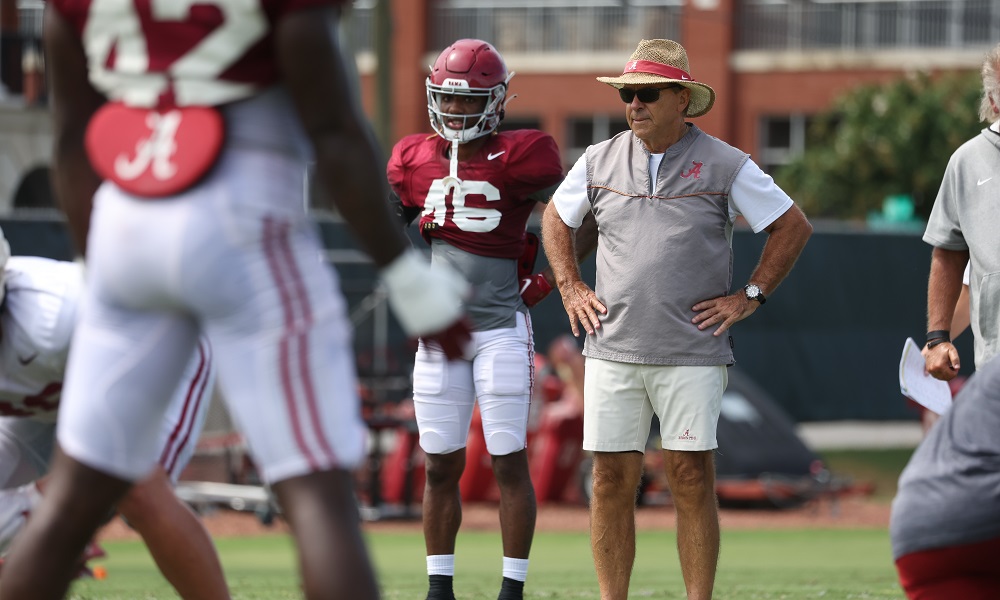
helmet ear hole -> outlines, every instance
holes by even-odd
[[[443,51],[431,67],[431,73],[426,82],[429,120],[435,132],[447,141],[458,139],[461,144],[492,133],[503,119],[507,84],[510,77],[502,57],[490,43],[476,39],[460,39]],[[454,115],[444,113],[436,95],[442,93],[452,95],[481,97],[486,101],[481,113]],[[465,123],[462,129],[454,129],[445,123],[459,119]]]

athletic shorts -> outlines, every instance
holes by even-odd
[[[716,435],[722,396],[728,382],[727,366],[667,366],[634,364],[603,360],[587,357],[586,361],[584,399],[584,450],[604,452],[644,451],[649,434],[653,413],[659,418],[662,448],[670,450],[701,451],[718,448]]]
[[[476,401],[479,406],[488,452],[492,455],[507,455],[525,448],[530,401],[534,372],[533,342],[530,318],[522,313],[516,313],[516,327],[473,332],[471,343],[474,350],[474,358],[448,361],[438,346],[420,342],[416,356],[413,379],[414,405],[422,449],[429,454],[446,454],[465,447]]]
[[[996,560],[1000,552],[1000,537],[984,541],[916,552],[902,556],[895,561],[900,582],[909,600],[994,600],[1000,596],[1000,563]]]
[[[197,186],[177,196],[153,200],[132,197],[106,181],[95,195],[89,239],[86,291],[72,345],[58,426],[58,441],[70,457],[111,475],[133,481],[143,478],[161,456],[158,432],[173,393],[201,334],[207,336],[218,366],[219,390],[237,427],[243,434],[259,472],[268,483],[333,468],[354,469],[363,457],[367,431],[360,417],[349,321],[334,271],[322,261],[322,246],[315,226],[305,211],[304,163],[276,152],[228,148],[208,175]]]

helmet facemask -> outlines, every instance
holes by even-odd
[[[437,134],[449,142],[456,139],[463,144],[483,136],[491,134],[498,126],[504,115],[507,85],[510,76],[504,81],[490,88],[471,88],[466,80],[449,78],[440,85],[433,83],[429,77],[426,82],[428,114],[432,127]],[[443,112],[439,101],[442,95],[485,98],[486,102],[482,112],[469,114],[451,114]],[[448,126],[447,121],[460,120],[463,124],[462,129],[454,129]]]

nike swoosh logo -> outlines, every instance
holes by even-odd
[[[488,160],[493,160],[498,157],[505,153],[507,151],[501,151],[497,153],[492,153],[488,154],[487,159]]]
[[[26,366],[32,362],[37,358],[38,354],[37,352],[27,357],[18,356],[18,361],[22,366]]]
[[[992,177],[990,177],[985,179],[979,180],[977,180],[977,186],[980,186],[986,183],[991,180],[992,180]]]

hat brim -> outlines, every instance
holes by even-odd
[[[689,89],[691,93],[691,98],[687,113],[688,118],[701,116],[709,112],[714,104],[716,94],[712,88],[704,83],[673,79],[658,75],[640,72],[629,72],[617,77],[596,77],[597,81],[607,84],[619,90],[626,85],[649,85],[673,83],[681,85]]]

